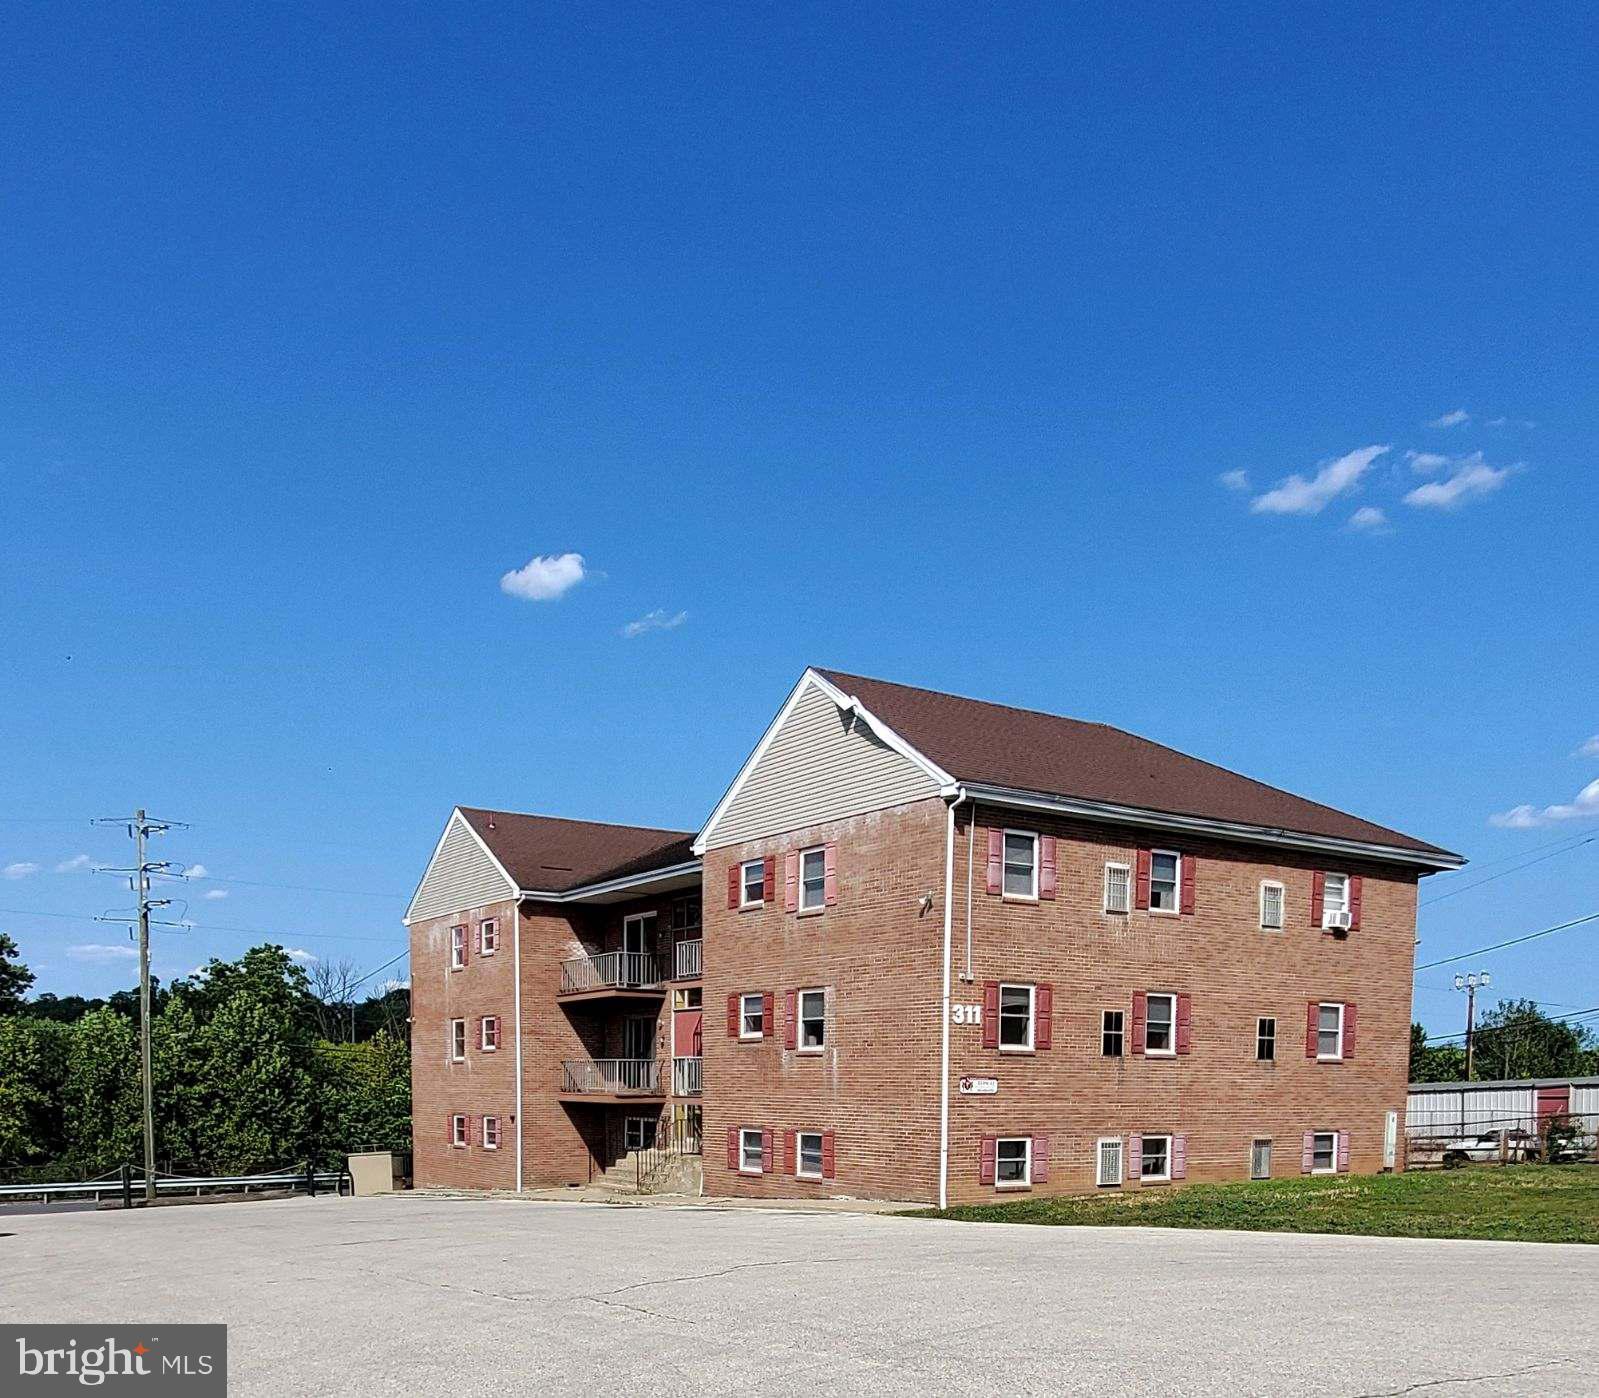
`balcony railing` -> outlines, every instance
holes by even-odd
[[[653,953],[614,951],[591,956],[575,958],[561,962],[560,994],[572,994],[607,989],[643,989],[659,987],[664,973],[663,957]]]
[[[702,1057],[678,1057],[673,1059],[673,1093],[677,1096],[698,1096],[702,1094]]]
[[[698,938],[690,940],[680,940],[675,944],[674,955],[674,979],[699,979],[702,974],[702,953],[703,941]]]
[[[563,1062],[560,1091],[564,1093],[654,1096],[662,1096],[660,1062],[653,1059],[595,1059]]]

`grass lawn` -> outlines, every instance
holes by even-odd
[[[914,1216],[976,1221],[1059,1225],[1138,1226],[1585,1243],[1599,1244],[1599,1167],[1591,1165],[1519,1165],[1381,1175],[1278,1180],[1107,1191],[1091,1195],[1030,1198],[995,1204],[915,1211]]]

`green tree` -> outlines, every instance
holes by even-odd
[[[200,1064],[196,1085],[202,1111],[195,1125],[199,1158],[219,1173],[232,1173],[296,1164],[306,1159],[313,1146],[314,1081],[310,1070],[312,1041],[281,995],[259,993],[259,987],[243,985],[196,1032]]]
[[[1410,1082],[1462,1081],[1465,1076],[1465,1054],[1463,1048],[1453,1044],[1429,1046],[1425,1029],[1419,1024],[1413,1022],[1411,1031]]]
[[[335,1165],[347,1152],[366,1146],[399,1149],[408,1148],[411,1133],[410,1054],[407,1045],[383,1030],[358,1043],[320,1043],[317,1053],[321,1114],[318,1133],[321,1164]]]
[[[107,1007],[88,1012],[71,1029],[62,1095],[67,1150],[77,1167],[92,1175],[142,1159],[142,1097],[137,1036],[133,1022]]]
[[[0,932],[0,1014],[13,1014],[22,1007],[24,996],[35,981],[35,974],[21,962],[18,945],[9,934]]]
[[[57,1159],[64,1150],[59,1104],[66,1068],[66,1040],[70,1032],[62,1026],[20,1015],[0,1018],[0,1168]]]
[[[1596,1038],[1587,1027],[1550,1018],[1533,1000],[1503,1000],[1483,1015],[1475,1034],[1474,1055],[1474,1077],[1481,1079],[1581,1076],[1590,1065]]]

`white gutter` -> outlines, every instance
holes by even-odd
[[[515,1027],[515,1059],[514,1063],[516,1118],[515,1183],[516,1192],[522,1192],[524,1179],[523,1148],[524,1121],[523,1114],[523,1065],[520,954],[521,939],[520,916],[520,902],[513,909],[513,977],[513,1011]]]
[[[941,1019],[940,1138],[939,1143],[938,1206],[941,1211],[948,1207],[948,1193],[951,1031],[951,993],[955,808],[965,797],[964,790],[957,789],[956,798],[948,803],[945,860]]]

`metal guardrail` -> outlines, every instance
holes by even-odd
[[[319,1171],[298,1169],[240,1176],[158,1176],[155,1181],[156,1197],[191,1193],[197,1197],[207,1192],[274,1188],[304,1191],[313,1198],[320,1188],[343,1194],[350,1177],[346,1170]],[[87,1181],[62,1181],[0,1186],[0,1200],[38,1199],[47,1204],[53,1198],[91,1198],[97,1203],[108,1197],[121,1197],[124,1207],[144,1202],[145,1181],[128,1166],[118,1176]]]
[[[658,954],[614,951],[565,960],[561,964],[560,994],[572,994],[610,988],[645,989],[659,987],[664,975],[664,959]]]
[[[654,1059],[596,1059],[562,1062],[561,1092],[578,1094],[593,1093],[619,1095],[661,1096],[661,1063]]]
[[[702,1096],[702,1057],[678,1057],[673,1059],[673,1091],[675,1096]]]
[[[699,979],[702,975],[702,959],[703,939],[696,938],[676,942],[674,948],[674,979]]]

